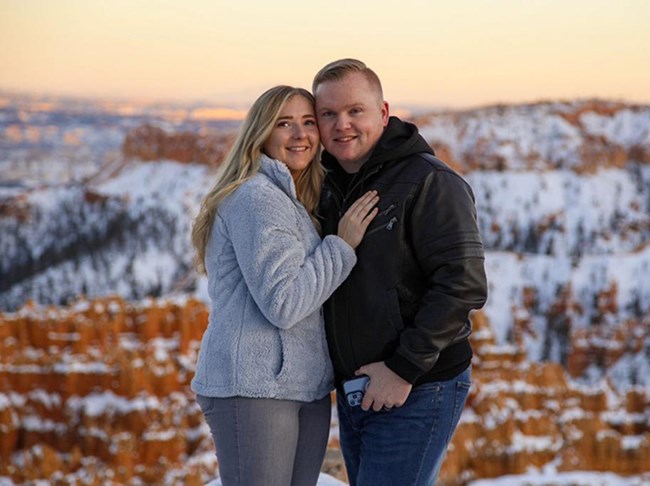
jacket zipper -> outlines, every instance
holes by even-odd
[[[372,230],[367,232],[364,236],[364,238],[366,238],[370,235],[382,230],[386,230],[391,231],[394,227],[398,220],[397,216],[395,216],[389,220],[388,223],[382,225],[372,229]]]
[[[384,216],[388,214],[397,207],[397,204],[393,203],[386,209],[378,214],[378,216]]]

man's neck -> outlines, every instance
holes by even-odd
[[[339,161],[340,166],[349,174],[355,174],[359,172],[364,164],[368,159],[368,157],[357,161]]]

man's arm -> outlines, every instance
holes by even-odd
[[[426,279],[427,288],[420,301],[420,305],[412,324],[405,328],[400,335],[400,343],[394,354],[384,362],[370,364],[360,368],[359,372],[369,375],[371,380],[362,405],[379,411],[382,407],[401,406],[409,395],[412,384],[421,376],[433,368],[440,354],[459,334],[464,332],[470,310],[482,307],[487,297],[487,285],[484,267],[484,254],[478,229],[473,195],[470,186],[452,171],[440,170],[430,174],[424,181],[412,208],[409,229],[414,252]]]
[[[413,383],[422,375],[431,370],[437,361],[440,353],[460,334],[466,332],[469,312],[483,306],[487,297],[487,284],[484,266],[484,253],[478,228],[474,197],[470,187],[460,176],[448,170],[438,170],[428,175],[413,207],[410,227],[411,239],[416,258],[426,278],[427,288],[422,297],[412,325],[406,327],[400,335],[400,343],[394,354],[386,360],[386,365],[406,381]]]

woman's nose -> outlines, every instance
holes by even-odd
[[[296,125],[294,128],[293,133],[293,137],[299,139],[304,137],[305,135],[305,128],[300,125]]]

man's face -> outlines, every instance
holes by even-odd
[[[333,155],[348,172],[357,172],[366,161],[381,136],[389,118],[389,108],[387,103],[382,100],[378,89],[370,83],[362,73],[355,72],[347,75],[342,80],[327,81],[318,86],[315,93],[316,101],[316,111],[321,137],[321,142],[327,151]]]

